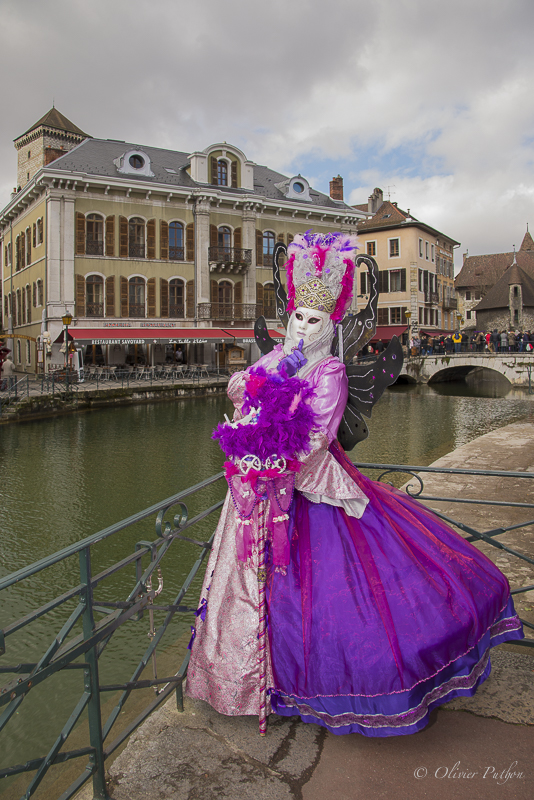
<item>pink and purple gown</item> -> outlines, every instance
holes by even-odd
[[[296,480],[289,521],[290,561],[286,571],[267,569],[268,625],[267,682],[271,710],[280,715],[293,716],[324,726],[335,734],[360,733],[371,737],[415,733],[426,725],[431,709],[458,696],[471,696],[490,673],[489,649],[503,641],[523,638],[522,625],[514,610],[507,579],[488,558],[413,499],[387,485],[367,479],[349,461],[335,438],[347,398],[347,380],[343,363],[329,356],[304,377],[314,389],[312,404],[321,430],[313,436],[313,448]],[[226,716],[259,714],[258,619],[259,600],[257,563],[242,563],[236,553],[237,514],[229,492],[217,528],[203,586],[187,681],[187,694],[206,701]],[[235,373],[227,389],[239,418],[246,373]],[[280,346],[257,362],[268,370],[275,370],[282,355]]]

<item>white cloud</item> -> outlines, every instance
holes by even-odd
[[[395,199],[419,217],[456,238],[473,253],[503,250],[521,239],[528,219],[533,222],[533,143],[534,101],[529,85],[534,65],[532,38],[534,6],[530,0],[450,0],[446,5],[420,0],[291,0],[196,0],[112,0],[48,0],[37,4],[28,0],[1,0],[0,69],[5,77],[0,125],[0,205],[7,201],[16,176],[16,155],[11,141],[49,109],[53,101],[64,114],[91,135],[190,151],[224,139],[239,145],[250,158],[279,170],[317,175],[324,192],[330,170],[344,174],[347,197],[363,203],[373,186],[395,186]]]

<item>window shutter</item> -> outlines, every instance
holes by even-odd
[[[211,280],[210,283],[210,297],[211,303],[217,303],[218,301],[218,284],[216,280]]]
[[[106,256],[110,257],[114,257],[115,231],[115,216],[111,215],[106,217],[105,224],[105,252]]]
[[[7,246],[5,246],[4,259],[4,266],[7,266],[8,264],[8,251]]]
[[[239,227],[234,229],[234,248],[239,249],[243,248],[242,247],[242,237],[241,228]]]
[[[260,308],[262,309],[263,307],[263,291],[264,293],[263,285],[260,283],[256,283],[256,304],[262,307]],[[263,310],[260,310],[260,314],[262,314]]]
[[[115,283],[114,276],[111,276],[106,279],[105,283],[105,287],[106,317],[115,317]]]
[[[150,219],[147,223],[147,259],[156,259],[156,219]]]
[[[238,304],[242,304],[243,300],[242,299],[243,295],[242,288],[243,286],[242,281],[235,283],[234,290],[234,303]]]
[[[288,233],[287,237],[287,241],[288,245],[293,242],[294,237],[293,234],[289,233]]]
[[[406,291],[406,269],[404,268],[402,269],[401,270],[401,291],[404,292]]]
[[[152,277],[147,280],[147,317],[152,318],[156,317],[156,278]],[[155,219],[154,221],[154,228],[155,226]]]
[[[20,268],[22,269],[25,265],[25,238],[26,238],[24,234],[20,234],[20,250],[21,254],[20,259]]]
[[[231,187],[234,188],[238,188],[237,177],[237,161],[232,161],[231,164]]]
[[[128,258],[128,221],[125,217],[121,216],[119,218],[119,256],[122,258]],[[121,306],[122,304],[122,287],[121,289]]]
[[[33,223],[32,236],[33,234],[33,246],[35,249],[36,245],[36,223]]]
[[[211,159],[211,184],[214,185],[218,185],[217,164],[217,158],[213,157]]]
[[[210,246],[213,247],[217,247],[218,245],[218,231],[217,226],[214,225],[210,225]]]
[[[284,243],[284,233],[279,233],[277,236],[277,241],[280,242]]]
[[[367,273],[368,272],[364,271],[360,274],[360,294],[364,295],[367,294]]]
[[[85,280],[84,276],[80,275],[76,275],[75,294],[75,314],[77,317],[81,317],[85,316]]]
[[[33,282],[33,307],[35,308],[37,305],[37,286],[36,282]]]
[[[194,280],[188,280],[186,286],[186,314],[187,318],[194,318],[195,309],[194,304],[194,292],[195,294]]]
[[[19,324],[24,324],[26,320],[26,294],[24,290],[22,290],[22,317],[20,321],[19,319]]]
[[[169,255],[168,244],[169,239],[168,234],[168,222],[164,220],[160,220],[160,258],[167,260]]]
[[[167,279],[160,278],[160,318],[169,318],[169,287]]]
[[[263,266],[263,234],[261,230],[256,229],[256,266]]]
[[[194,262],[195,258],[194,237],[194,223],[189,223],[186,227],[186,261]]]
[[[379,270],[379,285],[378,289],[379,293],[389,293],[389,274],[387,270]]]
[[[128,291],[129,287],[127,278],[120,276],[120,317],[128,317]]]
[[[85,255],[85,215],[79,212],[76,212],[76,231],[75,254],[78,255]]]

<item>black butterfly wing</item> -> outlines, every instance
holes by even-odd
[[[260,316],[254,323],[254,332],[256,343],[261,351],[262,355],[266,355],[273,350],[276,344],[275,340],[270,337],[264,316]]]
[[[277,242],[274,249],[273,258],[273,280],[275,289],[276,307],[277,314],[280,320],[286,329],[288,324],[289,318],[287,311],[287,294],[282,283],[280,276],[280,260],[283,255],[287,255],[287,246],[283,243]],[[254,327],[254,331],[256,343],[263,355],[272,351],[277,343],[269,335],[265,318],[262,316],[256,320]]]
[[[385,351],[372,360],[346,366],[349,388],[348,400],[338,432],[337,438],[345,451],[350,451],[361,441],[367,438],[369,432],[362,416],[371,417],[372,409],[387,387],[396,381],[401,371],[403,363],[403,354],[401,345],[397,337],[393,337]]]

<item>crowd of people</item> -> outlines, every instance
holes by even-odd
[[[495,329],[491,331],[460,331],[436,335],[424,333],[420,336],[416,334],[411,336],[409,342],[409,351],[412,356],[420,355],[449,354],[466,352],[495,353],[530,352],[534,350],[534,333],[527,331],[499,331]]]

